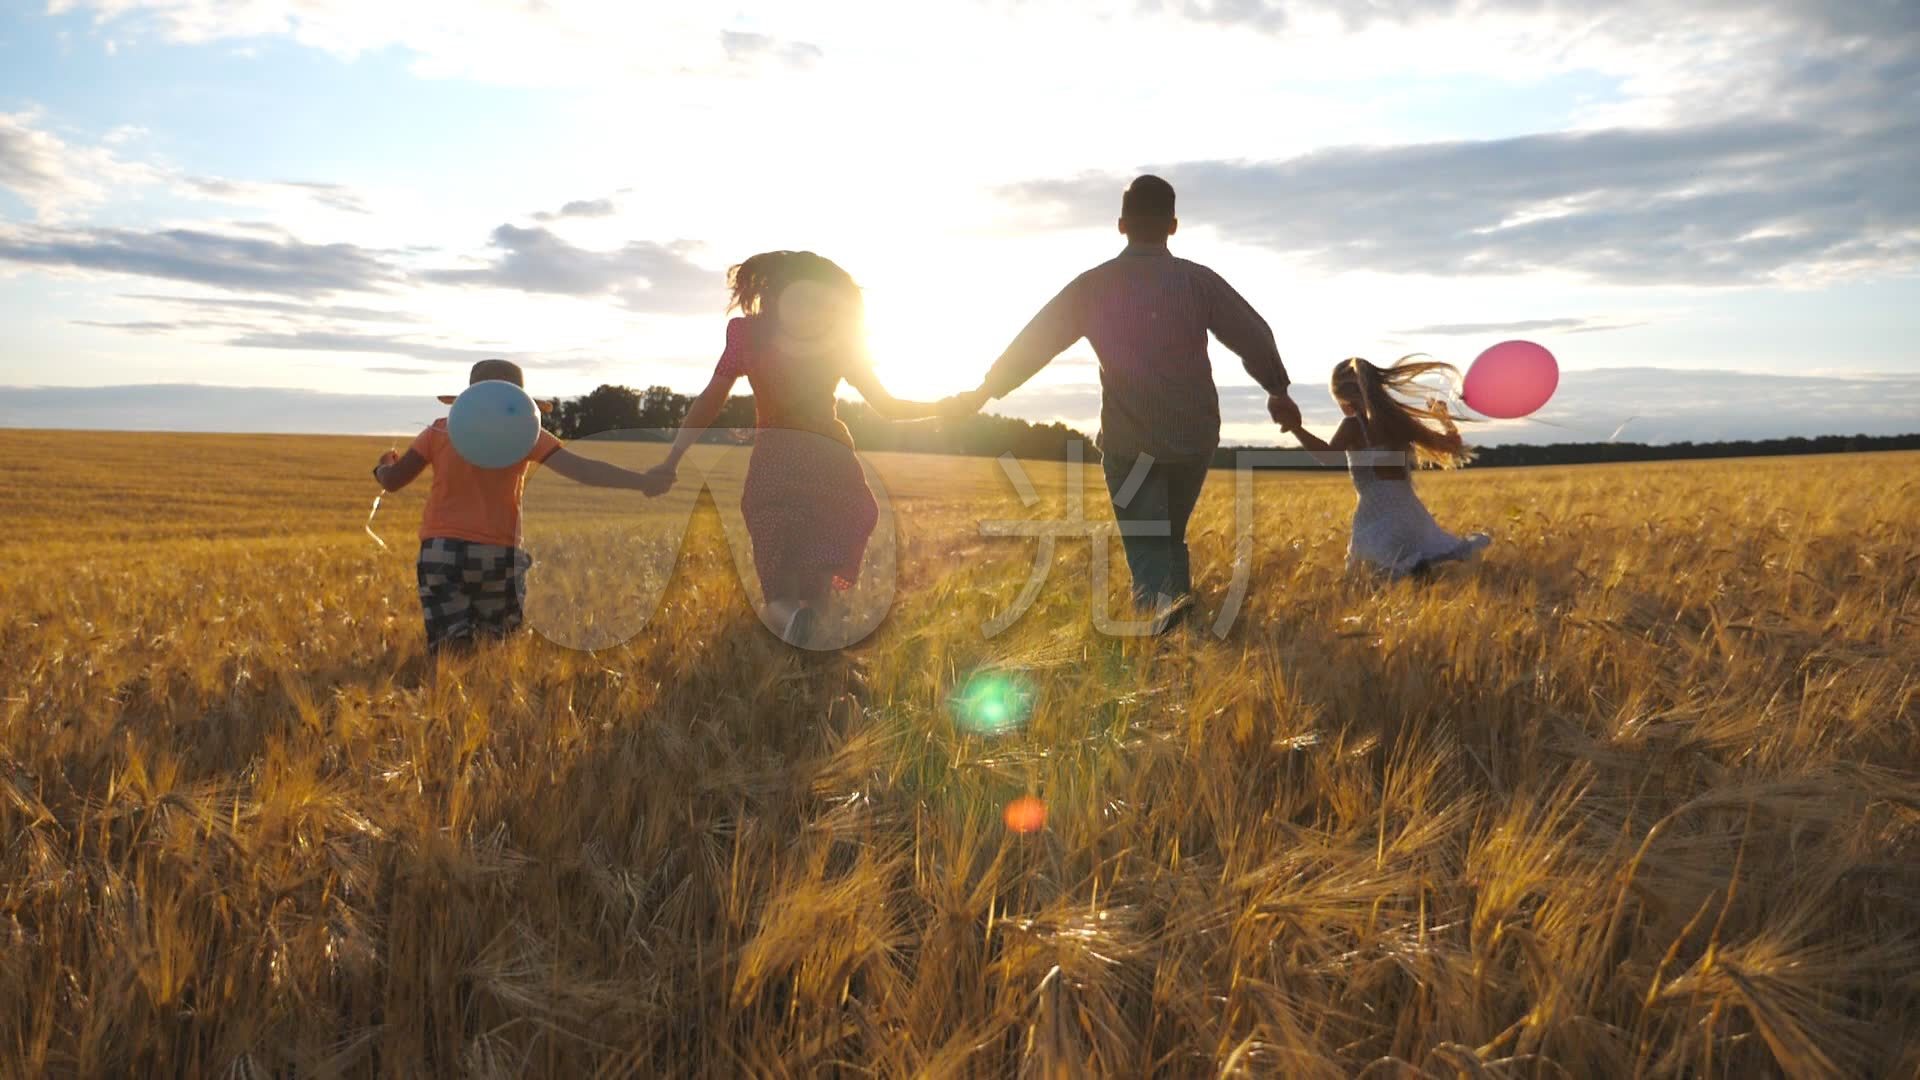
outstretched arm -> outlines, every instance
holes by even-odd
[[[1216,273],[1207,270],[1202,276],[1205,282],[1208,328],[1221,343],[1238,356],[1249,375],[1273,397],[1287,399],[1290,380],[1282,361],[1270,326],[1244,298]]]
[[[1301,423],[1299,408],[1289,397],[1289,379],[1269,325],[1248,302],[1221,277],[1209,270],[1202,276],[1205,283],[1208,329],[1225,345],[1241,359],[1243,367],[1269,394],[1267,405],[1269,415],[1287,431]]]
[[[581,456],[562,447],[553,451],[543,462],[546,466],[567,479],[590,486],[643,491],[650,496],[662,494],[671,482],[666,478],[627,469],[610,463]]]
[[[415,450],[410,449],[401,456],[390,450],[384,453],[374,471],[376,480],[386,492],[396,492],[411,483],[426,468],[427,460]]]
[[[1301,425],[1296,424],[1283,429],[1301,443],[1302,447],[1309,451],[1321,465],[1344,465],[1343,451],[1364,445],[1364,430],[1360,420],[1353,416],[1343,420],[1331,441],[1322,439]]]
[[[1080,279],[1076,278],[1037,313],[993,365],[979,388],[989,398],[1001,398],[1012,392],[1035,374],[1054,358],[1081,338],[1084,332],[1080,316]]]
[[[896,421],[958,416],[976,412],[986,399],[986,393],[977,390],[954,395],[937,402],[923,402],[897,398],[887,391],[870,368],[863,368],[846,374],[846,381],[853,386],[884,420]]]
[[[677,473],[677,465],[691,446],[697,442],[718,416],[738,379],[738,375],[722,370],[716,372],[705,389],[691,402],[665,461],[649,472],[670,477]]]

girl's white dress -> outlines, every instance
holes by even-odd
[[[1460,538],[1441,528],[1415,493],[1410,476],[1384,477],[1377,475],[1372,464],[1366,463],[1380,452],[1347,453],[1349,473],[1357,493],[1347,564],[1349,569],[1363,565],[1392,577],[1401,577],[1440,562],[1469,559],[1492,542],[1490,535],[1477,532]]]

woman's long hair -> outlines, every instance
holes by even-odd
[[[861,292],[851,275],[831,260],[810,251],[777,250],[754,255],[728,270],[728,283],[731,296],[728,310],[737,310],[743,315],[751,318],[768,312],[785,287],[799,281],[808,280],[846,289],[857,307]]]
[[[1461,377],[1458,368],[1440,361],[1415,359],[1417,355],[1404,357],[1391,367],[1381,368],[1361,358],[1350,358],[1335,368],[1330,384],[1337,399],[1342,396],[1343,384],[1359,390],[1353,402],[1365,424],[1370,444],[1405,447],[1412,453],[1416,465],[1453,469],[1472,458],[1454,422],[1465,418],[1452,415],[1445,401],[1415,381],[1429,374],[1442,374],[1455,382]],[[1409,399],[1416,393],[1425,394],[1424,405]]]

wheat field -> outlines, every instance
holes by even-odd
[[[1105,637],[1091,624],[1087,542],[1063,542],[1038,603],[1001,635],[981,631],[1026,581],[1033,542],[981,537],[980,519],[1046,517],[1061,499],[1061,467],[1033,465],[1042,505],[1025,507],[991,460],[878,458],[898,524],[896,602],[870,639],[838,655],[788,649],[757,623],[713,512],[703,510],[654,616],[623,643],[589,654],[528,634],[428,674],[411,573],[420,490],[387,498],[369,538],[370,467],[385,439],[0,433],[0,1076],[1914,1076],[1920,1064],[1920,454],[1469,472],[1420,480],[1440,520],[1498,535],[1486,559],[1422,583],[1371,585],[1341,570],[1350,489],[1341,476],[1262,477],[1250,595],[1224,639],[1198,627],[1163,640]],[[1232,561],[1231,477],[1215,475],[1195,523],[1195,574],[1208,611],[1225,591]],[[983,679],[1018,688],[1026,722],[979,729],[958,704]],[[1045,803],[1045,828],[1012,832],[1002,810],[1027,794]],[[542,499],[579,500],[537,476],[529,494],[529,537]]]

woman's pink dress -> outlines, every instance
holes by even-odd
[[[734,318],[728,323],[725,350],[718,364],[719,374],[747,378],[753,391],[756,411],[756,432],[741,503],[763,592],[772,597],[781,583],[829,576],[835,589],[848,589],[857,580],[866,548],[878,518],[878,507],[853,448],[852,436],[836,415],[834,393],[842,379],[867,361],[860,355],[838,355],[801,359],[774,350],[758,318]]]

